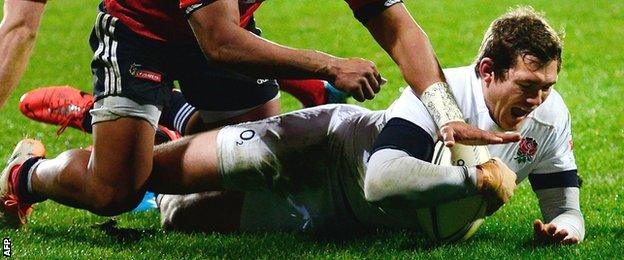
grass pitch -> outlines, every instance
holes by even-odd
[[[555,28],[562,28],[566,31],[563,69],[556,88],[563,96],[572,114],[576,157],[580,175],[584,178],[580,204],[585,215],[587,232],[585,241],[577,246],[536,246],[531,241],[533,219],[541,217],[535,197],[526,182],[522,184],[510,203],[489,218],[471,241],[453,245],[434,246],[417,234],[401,232],[381,232],[356,235],[349,239],[321,239],[307,235],[286,233],[236,234],[199,234],[165,233],[159,229],[158,216],[155,211],[137,214],[128,213],[117,218],[120,229],[107,230],[95,225],[108,219],[48,202],[38,205],[27,226],[20,230],[0,230],[0,238],[11,238],[13,256],[35,258],[214,258],[493,258],[622,258],[624,231],[624,178],[622,174],[624,170],[624,115],[620,100],[624,93],[624,54],[621,40],[624,36],[624,1],[509,1],[448,0],[444,1],[406,1],[413,15],[428,34],[444,67],[467,65],[473,60],[484,32],[490,21],[511,7],[521,4],[529,4],[546,13]],[[59,138],[54,136],[55,127],[29,121],[18,112],[17,104],[21,94],[35,87],[68,84],[90,91],[91,79],[89,65],[92,54],[87,45],[88,34],[95,16],[97,0],[56,0],[49,3],[32,59],[23,80],[5,107],[0,110],[3,133],[0,137],[0,156],[7,157],[17,141],[24,136],[39,138],[47,145],[49,156],[53,157],[65,150],[88,145],[91,137],[70,129]],[[327,0],[290,1],[272,0],[266,2],[257,15],[258,24],[263,28],[265,37],[276,42],[300,48],[316,49],[347,57],[357,56],[375,61],[383,75],[390,81],[375,100],[359,104],[374,109],[384,109],[397,97],[405,84],[393,63],[352,16],[343,1]],[[300,105],[288,95],[283,95],[283,111],[295,110]]]

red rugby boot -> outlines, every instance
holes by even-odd
[[[37,121],[51,124],[60,125],[60,127],[57,131],[58,136],[68,127],[72,127],[84,131],[83,122],[85,115],[92,108],[93,102],[93,96],[70,86],[52,86],[36,89],[25,93],[20,99],[19,108],[22,113],[27,117]]]
[[[27,223],[27,217],[32,211],[32,205],[21,202],[17,195],[16,189],[19,179],[18,172],[22,164],[28,159],[34,157],[41,157],[45,156],[45,147],[41,142],[31,139],[24,139],[17,144],[9,160],[0,177],[0,228],[9,227],[14,228],[18,228]]]

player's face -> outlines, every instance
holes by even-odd
[[[507,71],[504,80],[500,80],[495,74],[486,84],[484,90],[484,97],[491,116],[494,120],[502,129],[510,131],[517,130],[528,114],[542,104],[551,92],[552,86],[556,83],[558,75],[557,67],[557,61],[550,61],[545,66],[540,67],[536,57],[528,55],[517,56],[516,65]]]

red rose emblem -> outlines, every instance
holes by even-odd
[[[523,138],[521,141],[519,148],[519,152],[526,156],[533,156],[536,154],[537,150],[537,143],[533,138],[527,137],[529,138]]]
[[[519,148],[516,154],[518,156],[513,159],[515,159],[520,163],[530,162],[533,160],[533,156],[537,153],[537,148],[538,144],[537,143],[533,138],[527,137],[525,138],[524,138],[520,141]]]

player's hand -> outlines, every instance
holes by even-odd
[[[521,135],[516,132],[508,132],[504,133],[481,130],[464,122],[458,121],[452,121],[454,122],[449,122],[442,126],[439,133],[446,147],[452,147],[456,142],[467,145],[478,145],[499,144],[520,141]]]
[[[373,99],[376,93],[380,92],[380,87],[386,82],[379,73],[374,63],[370,61],[358,58],[340,59],[341,58],[333,60],[328,68],[330,74],[333,79],[333,85],[338,89],[352,95],[355,100],[362,102],[368,99]]]
[[[477,189],[480,194],[483,194],[488,204],[487,206],[486,213],[488,216],[492,214],[508,201],[513,194],[516,187],[516,174],[509,167],[496,156],[488,161],[477,166]]]
[[[538,243],[547,244],[578,244],[581,240],[575,236],[570,234],[567,230],[559,228],[554,223],[550,223],[544,224],[541,220],[537,219],[533,221],[534,234],[534,238]]]

